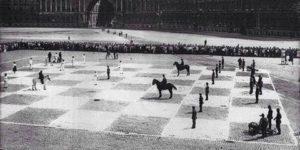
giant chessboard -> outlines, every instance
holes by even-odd
[[[291,145],[297,144],[290,125],[269,74],[268,70],[258,70],[257,75],[262,74],[264,83],[263,93],[260,97],[259,103],[255,105],[255,94],[249,95],[249,73],[232,67],[225,67],[216,79],[215,84],[211,85],[211,68],[203,66],[191,66],[191,73],[188,77],[183,70],[178,78],[176,69],[173,65],[143,64],[126,61],[122,64],[123,75],[118,67],[118,62],[102,62],[88,62],[84,64],[79,62],[73,67],[67,63],[65,71],[59,71],[59,65],[49,66],[42,64],[36,64],[32,71],[27,67],[20,68],[16,75],[8,70],[9,86],[4,92],[1,86],[1,123],[12,124],[19,124],[33,126],[44,126],[56,128],[83,130],[95,132],[107,132],[115,134],[137,134],[147,136],[154,136],[174,138],[214,140]],[[282,134],[270,136],[266,138],[260,138],[261,135],[253,136],[247,134],[249,122],[258,122],[262,113],[268,114],[267,105],[271,105],[276,116],[275,108],[280,108],[282,113]],[[199,110],[198,93],[204,93],[205,82],[210,83],[210,91],[209,100],[204,102],[203,111],[197,114],[197,124],[195,129],[191,129],[192,123],[191,114],[193,105]],[[163,97],[159,99],[157,88],[151,84],[154,78],[161,80],[162,74],[166,75],[169,83],[173,83],[177,88],[174,92],[173,98],[169,99],[169,91],[163,91]],[[38,83],[38,91],[31,91],[32,79],[37,77],[40,70],[46,75],[50,75],[51,79],[47,84],[47,90],[43,90],[42,86]],[[106,79],[106,65],[111,66],[111,80]],[[94,74],[96,70],[99,74],[99,80],[95,79]],[[271,129],[276,129],[274,121]]]

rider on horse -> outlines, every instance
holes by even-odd
[[[165,87],[166,83],[167,85],[167,80],[164,74],[163,75],[162,74],[163,78],[161,83],[162,87]]]
[[[45,78],[42,71],[40,71],[39,74],[39,78],[41,82],[41,84],[44,84],[44,78]]]
[[[181,64],[179,65],[184,66],[184,62],[182,58],[181,59]]]

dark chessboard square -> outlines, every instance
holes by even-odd
[[[220,74],[219,74],[218,78],[215,78],[216,81],[232,81],[233,79],[233,77],[231,76],[224,76]],[[213,76],[209,75],[201,75],[199,79],[200,80],[211,80],[211,77]]]
[[[52,81],[48,82],[48,85],[52,85],[55,86],[53,85],[58,86],[75,86],[75,85],[80,83],[82,81],[68,80],[50,80]]]
[[[234,67],[223,67],[225,68],[221,70],[221,72],[224,71],[234,71],[237,69]],[[215,69],[215,65],[214,67],[210,66],[211,67],[207,67],[207,70],[210,70]]]
[[[238,72],[237,71],[236,76],[249,76],[250,78],[251,72],[245,72],[247,71],[243,72]],[[255,75],[257,78],[260,74],[263,78],[269,78],[269,75],[266,73],[255,73]]]
[[[226,120],[226,119],[228,115],[228,108],[216,107],[208,107],[204,106],[203,105],[202,112],[198,112],[200,107],[196,107],[196,111],[199,113],[197,115],[197,118],[205,119],[216,120]],[[182,105],[178,111],[176,115],[176,117],[187,118],[191,118],[192,116],[192,106]]]
[[[118,89],[129,90],[140,91],[144,91],[148,90],[151,86],[151,84],[132,84],[124,83],[120,83],[116,85],[113,89]]]
[[[45,68],[34,68],[30,69],[29,67],[21,67],[23,68],[19,68],[18,71],[22,71],[31,72],[38,72],[42,70],[45,70]]]
[[[162,78],[163,73],[139,73],[135,75],[137,76],[135,77],[142,77],[155,78]]]
[[[106,66],[115,67],[119,65],[119,63],[114,61],[108,62],[110,61],[107,61],[103,62],[99,62],[101,63],[94,65],[97,66]]]
[[[3,121],[19,123],[31,124],[46,125],[47,125],[54,120],[65,113],[66,112],[62,110],[52,109],[46,109],[30,108],[26,108],[22,110],[15,113],[14,114],[7,117],[2,120]]]
[[[90,74],[94,75],[94,74],[96,70],[79,70],[71,73],[72,74]],[[104,73],[106,71],[97,71],[98,74]]]
[[[231,92],[231,89],[219,88],[214,88],[210,87],[209,91],[209,95],[222,96],[229,96]],[[205,97],[205,88],[203,87],[194,87],[190,93],[191,94],[197,94],[202,93]]]
[[[44,76],[49,75],[50,77],[50,79],[56,78],[57,77],[64,74],[59,73],[44,73],[43,72]],[[38,71],[36,74],[32,74],[26,77],[38,78]]]
[[[84,66],[80,66],[76,65],[72,66],[73,65],[65,65],[65,68],[72,69],[80,69],[84,68]]]
[[[0,103],[2,104],[6,104],[23,105],[29,105],[37,101],[41,100],[47,96],[32,95],[18,94],[11,94],[13,95],[6,96],[0,99]]]
[[[107,76],[101,76],[97,79],[101,81],[114,82],[118,82],[126,78],[123,77],[113,76],[112,75],[108,81]]]
[[[141,70],[141,68],[128,68],[124,67],[123,69],[122,67],[123,71],[128,72],[135,72]],[[119,71],[120,69],[121,68],[118,68],[114,69],[114,71]]]
[[[176,87],[176,85],[185,86],[192,86],[194,84],[195,80],[180,80],[174,79],[170,79],[169,78],[168,83],[171,83],[175,85]]]
[[[122,110],[122,109],[126,107],[129,103],[123,102],[107,101],[100,99],[93,99],[95,100],[91,100],[87,103],[80,107],[80,109],[89,110],[97,111],[101,111],[118,112]]]
[[[250,84],[245,82],[236,82],[234,86],[234,88],[250,88]],[[263,84],[263,90],[265,88],[270,90],[274,90],[273,85],[271,84]]]
[[[171,65],[154,65],[149,68],[158,69],[171,69],[175,66]]]
[[[190,74],[200,74],[201,72],[201,70],[190,70]],[[180,70],[180,74],[185,74],[188,72],[186,70],[182,70],[181,72]],[[177,70],[173,70],[172,73],[173,74],[177,74],[178,73]]]
[[[238,107],[255,107],[264,108],[268,108],[268,104],[269,105],[273,108],[278,108],[280,107],[279,103],[277,99],[259,99],[259,101],[256,105],[255,100],[256,102],[255,98],[241,98],[233,97],[232,100],[232,105]]]
[[[268,135],[267,137],[263,138],[261,138],[261,134],[253,135],[253,136],[249,134],[248,129],[248,123],[230,123],[230,127],[229,140],[243,141],[252,142],[274,143],[279,144],[295,144],[293,139],[290,134],[290,131],[287,125],[281,125],[281,133],[280,135],[276,134],[276,133],[272,135]],[[275,130],[275,124],[272,125],[272,130]]]
[[[178,94],[173,94],[173,96],[170,100],[169,97],[170,96],[169,93],[167,91],[163,91],[165,92],[162,92],[162,97],[160,98],[158,98],[159,94],[158,92],[156,93],[148,93],[141,98],[141,100],[152,102],[163,103],[173,103],[180,104],[184,97],[184,95]]]
[[[22,90],[22,89],[30,87],[29,85],[19,84],[9,84],[7,88],[6,87],[5,89],[3,84],[1,84],[1,92],[5,93],[6,92],[16,92]]]
[[[92,97],[96,94],[102,91],[93,89],[79,88],[70,88],[70,89],[64,92],[59,93],[59,95],[64,96],[82,97],[87,97],[91,98]]]
[[[152,117],[134,116],[122,115],[114,122],[108,130],[111,131],[120,132],[128,134],[131,133],[142,134],[155,135],[159,135],[162,133],[163,129],[168,122],[169,122],[169,119],[165,118],[156,117]]]

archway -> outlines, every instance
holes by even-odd
[[[87,16],[89,27],[94,27],[98,26],[106,27],[110,27],[112,21],[115,16],[114,1],[110,0],[91,0],[91,1],[88,6],[87,11],[88,12]]]

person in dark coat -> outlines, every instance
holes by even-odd
[[[262,95],[262,89],[263,85],[262,76],[260,74],[259,77],[257,84],[259,88],[259,92],[261,92],[258,94]]]
[[[258,103],[259,99],[259,89],[260,88],[256,87],[255,95],[256,99],[256,102],[254,103]]]
[[[215,74],[215,72],[213,68],[212,71],[212,75],[211,80],[212,78],[212,84],[214,84]]]
[[[44,84],[44,76],[42,70],[39,72],[39,77],[41,84]]]
[[[207,44],[207,40],[204,41],[204,46],[208,45]]]
[[[161,84],[162,82],[162,87],[166,87],[164,86],[167,84],[167,80],[164,74],[162,75],[163,77],[162,81]]]
[[[51,62],[52,54],[50,51],[48,54],[48,62],[52,63]]]
[[[268,124],[268,122],[264,115],[264,114],[259,115],[261,116],[261,118],[259,124],[261,128],[262,134],[262,136],[263,138],[267,136],[267,132],[266,132]]]
[[[196,128],[196,125],[197,113],[195,109],[195,106],[193,106],[192,109],[192,121],[193,125],[192,123],[192,129]]]
[[[110,77],[110,68],[111,67],[107,66],[107,78],[109,81]]]
[[[12,72],[13,70],[14,74],[17,72],[17,67],[16,62],[13,62],[13,67]]]
[[[218,78],[218,74],[219,70],[218,64],[216,64],[215,74],[216,76],[214,77]]]
[[[202,107],[204,103],[203,100],[202,93],[199,93],[199,112],[202,112]]]
[[[281,125],[280,127],[281,123],[281,119],[282,117],[280,111],[280,110],[281,109],[277,108],[277,116],[273,119],[276,120],[276,127],[279,135],[280,133],[281,135]]]
[[[271,130],[272,125],[273,113],[271,106],[269,104],[268,108],[268,112],[267,116],[269,128]]]
[[[253,93],[253,89],[256,81],[255,82],[255,77],[254,76],[250,76],[250,89],[249,94],[252,94]]]
[[[221,68],[222,70],[221,65],[221,61],[219,61],[219,73],[221,73]]]
[[[245,61],[243,58],[242,63],[242,71],[246,70],[245,69],[245,64],[246,66]]]
[[[60,51],[59,53],[58,56],[59,54],[58,62],[60,63],[62,59],[62,53]]]
[[[205,100],[208,100],[209,88],[209,84],[210,83],[206,82],[205,92],[206,98]]]
[[[224,69],[224,57],[222,55],[222,69]]]
[[[179,64],[183,66],[184,64],[184,62],[182,58],[181,59],[181,64]]]
[[[242,59],[240,58],[238,60],[238,64],[240,70],[242,67]]]

